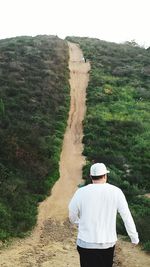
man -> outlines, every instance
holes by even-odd
[[[122,191],[117,187],[107,183],[107,173],[109,173],[106,167],[103,163],[96,163],[91,166],[90,172],[92,183],[77,190],[74,195],[70,202],[69,207],[69,218],[71,222],[77,224],[78,226],[77,249],[79,253],[80,257],[80,261],[81,267],[112,267],[113,261],[114,250],[117,239],[116,228],[116,220],[117,212],[119,212],[123,220],[125,227],[130,238],[132,243],[136,245],[138,244],[139,240],[135,225],[126,200],[124,195]]]

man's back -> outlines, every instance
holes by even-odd
[[[117,238],[116,229],[116,216],[118,211],[122,218],[127,231],[132,243],[138,244],[139,240],[137,231],[125,197],[122,191],[118,188],[114,186],[107,183],[107,174],[110,172],[103,163],[96,163],[91,166],[90,171],[90,175],[92,180],[92,184],[90,184],[77,190],[70,202],[69,207],[69,218],[72,223],[78,224],[78,228],[77,249],[79,253],[80,257],[80,261],[81,267],[97,267],[99,266],[112,267],[113,261],[114,249]]]
[[[87,242],[103,243],[114,242],[117,240],[116,231],[116,216],[118,207],[118,203],[121,190],[114,186],[106,183],[104,184],[90,184],[84,187],[79,189],[76,193],[77,200],[78,206],[80,212],[79,233],[78,238],[79,238]]]

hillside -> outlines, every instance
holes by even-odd
[[[67,127],[65,132],[60,160],[60,178],[53,188],[52,195],[40,204],[38,211],[38,220],[37,225],[29,237],[22,239],[15,239],[11,245],[7,246],[7,242],[4,248],[0,251],[1,265],[7,267],[12,267],[17,266],[22,267],[26,267],[30,266],[35,267],[44,266],[42,267],[50,266],[54,267],[58,266],[63,267],[79,266],[79,257],[75,245],[75,241],[77,233],[75,227],[71,226],[67,218],[68,214],[67,209],[68,202],[74,191],[77,187],[77,184],[81,182],[82,172],[82,168],[85,163],[84,157],[82,156],[83,146],[82,142],[83,132],[82,121],[85,114],[85,100],[86,94],[85,92],[89,77],[88,72],[90,68],[90,64],[81,60],[83,57],[82,52],[78,46],[70,43],[69,45],[70,55],[69,67],[70,71],[71,99],[69,115]],[[148,267],[150,262],[149,257],[138,248],[133,248],[129,242],[121,241],[119,239],[116,250],[116,254],[114,263],[114,267],[126,267],[141,266]]]
[[[58,266],[63,267],[70,266],[78,266],[79,260],[75,245],[76,231],[74,227],[68,222],[68,203],[81,180],[82,174],[82,168],[85,162],[84,158],[82,154],[83,148],[82,140],[83,134],[83,127],[82,122],[85,115],[85,110],[86,88],[88,83],[90,64],[81,60],[83,57],[81,49],[77,45],[69,43],[69,60],[70,80],[69,78],[71,100],[69,113],[66,130],[64,136],[62,149],[60,157],[59,169],[60,173],[60,179],[55,184],[52,190],[52,194],[42,202],[40,203],[38,211],[38,217],[37,224],[30,236],[23,239],[13,239],[12,244],[8,247],[4,245],[0,251],[1,265],[7,267],[28,267],[30,266],[35,267]]]
[[[50,189],[59,176],[59,160],[63,137],[66,126],[66,120],[68,116],[68,111],[70,98],[68,62],[69,55],[67,42],[64,41],[54,36],[38,36],[33,38],[25,36],[21,37],[0,40],[0,239],[4,239],[10,236],[21,235],[35,225],[37,212],[37,203],[43,200],[50,190]]]
[[[43,137],[42,133],[43,125],[39,124],[42,128],[40,133],[36,130],[39,148],[38,149],[43,157],[39,157],[39,164],[35,164],[31,170],[32,158],[24,157],[21,156],[21,163],[27,164],[25,169],[18,159],[15,162],[14,157],[8,173],[7,168],[7,164],[4,169],[4,163],[8,162],[8,153],[6,157],[1,158],[6,160],[1,164],[2,168],[1,176],[2,182],[1,213],[0,222],[2,227],[1,234],[1,239],[5,239],[8,235],[20,235],[32,227],[36,220],[37,206],[38,201],[43,200],[46,195],[47,189],[50,189],[56,177],[58,179],[58,162],[59,164],[60,178],[53,188],[51,195],[39,205],[37,222],[36,226],[29,236],[24,239],[15,239],[10,246],[4,245],[0,252],[2,266],[10,267],[19,266],[25,267],[30,266],[54,266],[58,266],[62,267],[79,265],[79,260],[75,246],[76,233],[76,229],[70,225],[67,218],[68,214],[67,210],[67,206],[71,196],[81,181],[82,173],[82,168],[85,163],[84,157],[82,156],[83,146],[82,142],[83,132],[83,127],[82,123],[85,113],[85,92],[89,78],[88,72],[91,64],[90,80],[87,97],[87,113],[84,125],[84,144],[88,140],[88,145],[84,147],[84,152],[87,164],[84,170],[84,178],[88,178],[89,164],[93,161],[105,159],[97,158],[104,154],[99,154],[99,147],[91,146],[87,134],[93,134],[97,140],[101,139],[99,124],[103,122],[101,126],[105,126],[106,121],[101,119],[106,119],[104,115],[98,121],[100,114],[96,109],[99,106],[93,104],[93,102],[99,102],[99,94],[95,96],[95,91],[99,93],[92,84],[95,70],[98,71],[100,64],[98,61],[98,67],[93,68],[97,61],[101,41],[97,40],[99,44],[95,48],[95,40],[84,38],[80,39],[76,38],[72,40],[80,43],[84,46],[85,39],[87,42],[84,55],[87,60],[84,63],[82,52],[78,45],[69,43],[70,61],[69,60],[70,77],[68,74],[68,66],[67,62],[68,52],[68,47],[67,43],[55,37],[39,36],[35,38],[21,37],[10,40],[14,42],[22,39],[30,40],[34,47],[32,54],[35,48],[35,39],[40,39],[41,54],[43,50],[42,46],[45,42],[45,48],[48,47],[46,54],[54,52],[59,57],[58,63],[65,67],[56,72],[56,68],[53,76],[57,75],[60,79],[64,76],[64,79],[59,87],[51,87],[51,92],[60,94],[58,98],[53,99],[53,95],[43,93],[43,99],[45,95],[49,105],[39,110],[38,116],[42,115],[40,123],[44,121],[46,112],[50,111],[47,116],[47,125],[53,125],[52,129],[48,129],[49,138],[53,132],[55,138],[57,142],[48,143],[44,142],[45,146],[41,145],[39,136]],[[143,189],[140,183],[135,185],[129,181],[127,176],[122,177],[123,171],[116,161],[110,162],[106,162],[111,170],[110,181],[122,187],[127,196],[136,218],[136,224],[140,218],[138,226],[138,230],[142,229],[142,235],[144,230],[143,240],[145,243],[145,249],[149,247],[148,221],[149,211],[149,200],[138,195],[148,192],[148,185]],[[133,249],[130,243],[120,240],[117,246],[114,267],[124,267],[143,266],[148,267],[150,262],[149,257],[138,248]],[[36,189],[36,193],[30,190],[29,186],[32,179],[26,183],[28,187],[17,186],[24,184],[24,176],[17,176],[17,171],[24,173],[29,166],[29,171],[34,170],[33,175],[43,164],[46,153],[44,153],[46,147],[51,153],[46,166],[51,166],[50,175],[46,176],[42,176],[42,180],[37,178],[31,190]],[[1,97],[1,118],[3,123],[7,113],[6,105],[8,97]],[[69,101],[68,78],[70,78],[71,98],[69,116],[62,146],[62,138],[65,127]],[[13,219],[18,219],[18,226],[26,225],[26,228],[20,228],[17,233],[12,226],[8,229],[4,222],[6,217],[6,223],[8,222],[17,224]],[[86,51],[87,46],[91,54],[97,55],[93,61],[90,59],[90,63]],[[16,128],[24,122],[23,129],[26,129],[27,120],[20,120]],[[102,77],[100,72],[100,75],[96,75],[95,82],[99,83]],[[27,127],[31,133],[34,128],[31,122]],[[95,112],[92,114],[89,106],[90,102]],[[41,191],[41,184],[46,186],[46,190]],[[9,193],[11,196],[10,204],[7,189],[11,189]],[[22,130],[21,134],[17,140],[21,140],[24,132]],[[107,92],[110,87],[105,90],[106,97],[111,94]],[[57,100],[62,97],[61,102],[57,107]],[[12,217],[7,216],[10,207]],[[122,226],[119,221],[118,228],[123,231]],[[49,65],[48,74],[54,67]],[[32,139],[31,150],[35,148]],[[4,143],[1,147],[2,153],[5,147]],[[14,117],[20,118],[17,111]],[[37,64],[35,68],[35,73],[32,77],[36,76]],[[20,217],[13,216],[13,214],[23,215]],[[66,101],[62,101],[65,92]],[[26,62],[27,57],[26,55],[22,63]],[[89,88],[93,99],[90,99]],[[49,85],[53,77],[47,81]],[[3,40],[5,45],[9,40]],[[30,118],[31,109],[27,116]],[[57,113],[61,109],[64,113]],[[12,129],[14,123],[10,121]],[[91,145],[95,139],[91,138]],[[130,173],[128,168],[125,174]],[[5,77],[7,83],[9,76]],[[93,117],[92,125],[89,123]],[[90,47],[90,41],[94,48]],[[112,85],[111,91],[115,90]],[[34,66],[34,61],[32,57],[32,63]],[[103,71],[106,71],[103,64]],[[31,212],[32,214],[32,225],[31,222]],[[128,186],[123,188],[123,184]],[[109,43],[103,42],[109,46]],[[87,132],[89,126],[90,132]],[[89,155],[92,150],[92,156]],[[144,238],[147,234],[147,240]],[[26,112],[25,108],[22,113]],[[91,131],[93,126],[94,132]],[[98,157],[94,156],[95,152]],[[5,74],[5,70],[1,73]],[[40,80],[40,72],[38,76]],[[5,92],[4,88],[1,92]],[[121,98],[119,94],[119,102]],[[27,145],[26,141],[23,145]],[[53,59],[55,62],[55,55]],[[25,137],[27,133],[25,130]],[[19,184],[20,179],[22,183]],[[51,59],[53,58],[48,54]],[[26,104],[28,108],[28,102]]]
[[[104,162],[110,169],[109,182],[120,187],[124,192],[128,200],[140,235],[140,239],[144,244],[145,249],[150,250],[150,230],[149,226],[150,216],[150,200],[143,195],[149,193],[150,187],[149,172],[150,174],[150,125],[149,121],[150,113],[150,50],[139,47],[135,42],[120,44],[110,43],[96,39],[72,37],[67,37],[68,40],[79,43],[84,53],[85,58],[90,61],[91,65],[90,81],[87,90],[87,113],[84,125],[84,151],[87,161],[84,171],[84,177],[88,184],[89,168],[92,162]],[[118,231],[125,235],[125,231],[120,219],[118,217]]]

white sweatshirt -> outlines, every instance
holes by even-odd
[[[108,183],[102,184],[90,184],[77,190],[74,195],[70,202],[69,207],[69,217],[71,222],[78,224],[78,239],[79,239],[88,243],[98,243],[103,244],[110,243],[114,243],[117,241],[116,226],[116,218],[117,212],[119,212],[123,220],[125,227],[130,238],[132,243],[138,244],[139,240],[135,225],[126,200],[124,194],[119,188]]]

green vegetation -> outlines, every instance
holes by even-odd
[[[54,36],[38,36],[34,38],[30,37],[22,37],[0,40],[0,239],[2,240],[10,236],[23,235],[26,231],[30,230],[36,221],[37,209],[37,203],[43,200],[58,177],[59,179],[59,166],[58,166],[63,136],[66,125],[66,120],[68,116],[69,98],[70,93],[68,81],[69,76],[68,71],[68,46],[66,42]]]
[[[91,64],[90,80],[87,92],[87,113],[84,125],[84,146],[85,144],[84,154],[87,159],[87,164],[84,169],[84,177],[88,177],[90,162],[104,162],[110,169],[109,182],[120,187],[124,192],[130,205],[137,227],[140,237],[145,249],[150,248],[150,230],[149,226],[150,216],[150,200],[141,196],[150,190],[150,181],[149,177],[150,169],[150,125],[149,121],[150,113],[150,50],[139,47],[135,42],[128,42],[124,44],[120,44],[110,43],[96,39],[69,37],[67,39],[74,42],[79,43],[84,53],[85,58],[89,60]],[[118,219],[118,228],[121,233],[125,233],[120,221]]]

